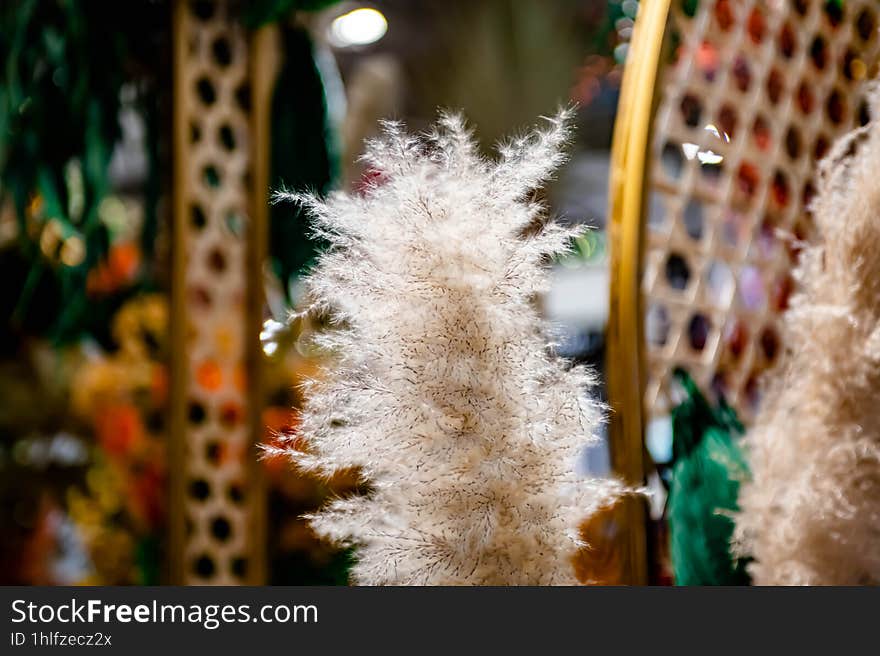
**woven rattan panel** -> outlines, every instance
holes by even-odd
[[[224,2],[186,2],[176,12],[179,54],[177,59],[178,93],[175,120],[181,124],[178,192],[182,243],[176,245],[184,251],[181,283],[186,293],[182,315],[173,318],[184,323],[185,417],[181,436],[183,462],[174,465],[184,468],[181,488],[185,527],[182,543],[175,547],[182,550],[181,584],[238,584],[248,580],[250,528],[248,462],[253,456],[247,412],[246,349],[247,234],[250,184],[248,53],[246,35]]]
[[[874,0],[714,0],[673,0],[667,35],[668,46],[660,89],[661,97],[654,125],[643,281],[647,375],[645,406],[649,416],[666,416],[671,406],[670,373],[677,365],[686,368],[706,392],[715,397],[722,393],[748,423],[760,402],[759,375],[777,360],[782,348],[778,320],[795,285],[790,274],[803,241],[810,238],[813,228],[807,207],[814,190],[811,181],[815,165],[838,135],[869,119],[863,95],[865,80],[873,76],[878,44],[878,6]]]

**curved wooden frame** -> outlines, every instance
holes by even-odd
[[[611,248],[610,309],[608,330],[607,375],[608,392],[611,406],[610,439],[612,467],[625,481],[634,485],[644,485],[646,475],[643,451],[642,405],[644,384],[644,352],[640,287],[643,246],[643,221],[656,85],[670,0],[643,0],[637,18],[623,79],[612,145],[609,198],[609,236]],[[646,584],[648,580],[645,503],[638,499],[630,499],[621,510],[621,548],[624,554],[623,583]]]

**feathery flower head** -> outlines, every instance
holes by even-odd
[[[819,166],[818,193],[812,207],[820,238],[802,253],[796,273],[800,288],[783,320],[784,340],[788,346],[782,362],[774,370],[756,422],[745,438],[751,478],[741,488],[735,538],[739,553],[755,558],[750,570],[757,585],[880,584],[880,414],[876,411],[880,382],[880,191],[876,180],[880,162],[880,124],[875,121],[841,138]],[[875,84],[871,114],[876,117],[880,111],[880,88]]]
[[[314,217],[314,231],[330,243],[307,280],[309,311],[326,312],[337,326],[316,338],[333,356],[323,377],[310,385],[300,427],[307,448],[286,451],[301,468],[328,475],[337,469],[357,467],[370,486],[369,494],[338,500],[310,519],[315,530],[335,541],[359,545],[352,577],[361,584],[576,584],[571,559],[578,547],[577,527],[587,516],[614,501],[623,489],[615,480],[578,478],[574,465],[581,449],[595,439],[603,416],[600,404],[585,395],[594,382],[591,372],[558,359],[550,349],[549,330],[534,308],[533,295],[547,287],[547,258],[565,251],[579,230],[539,221],[545,209],[531,197],[563,161],[571,109],[547,120],[547,125],[500,145],[498,161],[483,158],[460,116],[444,113],[431,133],[413,136],[398,123],[384,123],[384,136],[368,144],[365,159],[378,174],[361,195],[336,192],[323,200],[308,194],[282,193],[277,196],[306,204]]]

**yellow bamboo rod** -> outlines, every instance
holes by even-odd
[[[647,182],[647,165],[657,77],[670,0],[642,0],[638,14],[623,79],[612,146],[609,198],[609,234],[611,247],[610,308],[608,331],[607,376],[611,409],[610,440],[612,467],[625,481],[634,485],[643,485],[646,476],[643,441],[642,408],[644,381],[644,355],[642,314],[640,287],[643,246],[643,219]],[[623,583],[646,584],[648,579],[645,502],[640,499],[629,499],[623,505],[619,516],[621,547],[624,551]]]

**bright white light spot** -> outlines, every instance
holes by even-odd
[[[384,36],[387,30],[387,21],[382,13],[372,8],[359,8],[336,18],[330,26],[328,37],[332,45],[336,47],[362,46],[376,42]]]
[[[283,324],[271,318],[266,320],[263,324],[260,336],[261,342],[275,338],[279,332],[281,332],[285,327]]]
[[[710,150],[705,151],[701,151],[697,153],[698,159],[701,164],[710,165],[715,165],[719,164],[724,160],[723,156],[714,152]]]
[[[285,330],[285,325],[273,319],[267,319],[263,324],[259,337],[261,342],[264,353],[268,356],[275,354],[278,349],[278,336]]]
[[[697,144],[686,142],[682,144],[682,150],[685,156],[689,160],[696,158],[702,165],[716,165],[722,162],[725,157],[711,150],[701,150]]]
[[[730,142],[730,138],[728,134],[719,130],[714,124],[707,124],[704,129],[712,134],[716,137],[728,143]]]

